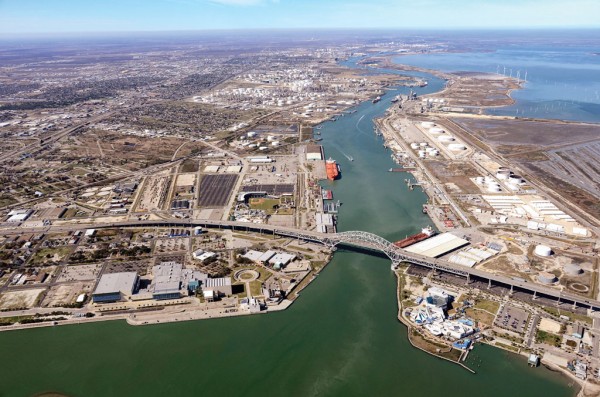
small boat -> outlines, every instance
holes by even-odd
[[[379,102],[380,100],[381,102],[381,96],[377,96],[376,98],[372,100],[373,105],[374,104]]]

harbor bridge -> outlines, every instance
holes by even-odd
[[[392,269],[403,262],[465,277],[468,284],[471,278],[487,281],[490,288],[492,283],[510,288],[511,293],[515,289],[533,294],[533,298],[540,297],[552,298],[564,303],[571,303],[575,306],[588,307],[594,310],[600,310],[600,301],[524,280],[491,273],[483,270],[463,266],[438,258],[432,258],[417,254],[398,247],[386,239],[376,234],[364,231],[349,231],[334,233],[324,233],[313,231],[308,231],[272,225],[230,221],[212,220],[170,219],[158,220],[137,220],[109,223],[82,224],[65,226],[50,226],[47,230],[72,230],[84,228],[143,227],[193,228],[198,227],[227,229],[252,232],[264,233],[322,244],[333,250],[340,245],[378,252],[382,253],[392,261]],[[22,228],[19,233],[25,232]]]

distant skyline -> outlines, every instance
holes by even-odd
[[[600,28],[600,0],[354,0],[0,0],[0,34],[141,31],[204,30],[209,29],[330,28],[434,29],[467,29],[484,28],[497,29],[532,28]]]

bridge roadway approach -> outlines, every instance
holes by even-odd
[[[382,252],[391,260],[393,268],[403,262],[409,263],[465,277],[469,281],[471,277],[488,281],[491,288],[492,282],[510,287],[511,292],[515,289],[531,293],[535,297],[546,297],[555,299],[560,303],[569,303],[582,307],[590,307],[593,311],[600,310],[600,301],[529,282],[487,272],[454,264],[444,260],[432,258],[409,252],[404,249],[397,247],[385,239],[375,234],[362,231],[350,231],[329,234],[270,225],[216,220],[206,220],[175,219],[171,220],[142,220],[107,223],[81,224],[65,226],[50,226],[48,231],[63,231],[87,228],[138,227],[195,227],[218,228],[265,233],[320,243],[332,249],[339,245],[347,246]],[[20,230],[16,228],[6,234],[12,234]],[[21,228],[20,233],[27,232]],[[32,231],[41,231],[37,229]]]

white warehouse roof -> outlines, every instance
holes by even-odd
[[[406,250],[410,252],[433,258],[439,257],[458,248],[459,248],[470,243],[466,240],[458,237],[450,233],[443,233],[408,247]]]

